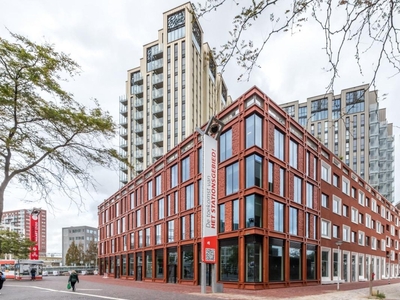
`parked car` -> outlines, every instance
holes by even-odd
[[[53,270],[53,276],[59,276],[59,274],[60,276],[59,271],[55,270],[54,272]]]
[[[42,276],[48,276],[48,270],[47,272],[46,270],[42,272]]]

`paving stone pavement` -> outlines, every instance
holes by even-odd
[[[211,293],[211,288],[207,286],[207,293],[203,295],[200,291],[200,286],[194,285],[159,283],[140,281],[136,281],[123,279],[105,278],[101,276],[85,276],[85,280],[106,284],[137,287],[148,289],[186,294],[190,297],[189,295],[211,297],[216,299],[233,300],[290,300],[338,300],[369,299],[369,286],[370,282],[358,282],[344,283],[340,284],[340,290],[337,291],[337,284],[294,287],[280,288],[276,289],[250,290],[224,288],[224,293]],[[386,300],[400,300],[400,278],[390,279],[390,285],[388,279],[376,281],[373,281],[373,291],[378,290],[386,295]]]

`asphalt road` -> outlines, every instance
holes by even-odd
[[[43,280],[33,281],[25,281],[7,280],[0,291],[0,297],[8,300],[35,299],[45,300],[64,299],[95,299],[126,300],[147,299],[155,300],[159,299],[166,300],[185,300],[189,299],[200,300],[215,299],[204,295],[199,296],[165,291],[137,288],[137,287],[115,285],[109,284],[102,284],[98,282],[85,281],[85,276],[80,276],[80,282],[76,286],[76,293],[66,289],[68,277],[62,276],[47,276]]]

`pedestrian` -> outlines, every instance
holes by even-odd
[[[70,275],[69,278],[68,282],[71,284],[72,290],[74,293],[75,291],[75,285],[78,281],[79,284],[79,278],[77,272],[74,270],[72,270]]]
[[[36,270],[33,266],[30,272],[31,274],[31,281],[34,281],[35,279],[36,274]]]
[[[4,281],[6,280],[6,277],[4,273],[0,271],[0,290],[2,289]]]

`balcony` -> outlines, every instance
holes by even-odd
[[[141,137],[137,137],[134,142],[135,145],[139,147],[143,147],[143,138]]]
[[[152,71],[156,71],[163,68],[163,60],[161,57],[160,59],[154,60],[147,63],[147,70],[148,72]]]
[[[158,100],[158,101],[162,100],[163,94],[163,88],[159,88],[161,89],[154,89],[152,92],[152,96],[153,100]]]
[[[143,98],[136,98],[134,101],[134,106],[135,108],[142,107],[143,105]]]
[[[120,137],[124,138],[126,141],[127,137],[127,129],[123,127],[120,127],[119,133]]]
[[[134,128],[134,132],[137,133],[142,133],[143,135],[143,131],[144,127],[143,124],[136,124]]]
[[[120,115],[120,125],[125,128],[127,128],[127,118],[124,116]]]
[[[153,114],[158,114],[163,112],[164,108],[164,107],[163,103],[157,103],[159,104],[155,104],[152,106],[152,110]]]
[[[153,118],[152,125],[153,129],[158,129],[162,128],[164,124],[163,123],[163,118],[155,118],[154,120]]]
[[[161,157],[163,154],[163,149],[162,147],[159,147],[152,149],[152,156],[155,157]]]
[[[121,148],[126,151],[127,151],[128,147],[127,141],[123,139],[120,139],[120,148]]]
[[[143,158],[143,150],[138,150],[136,151],[135,152],[135,158]]]
[[[160,74],[153,74],[152,79],[152,81],[153,87],[158,88],[164,87],[163,86],[163,75],[162,73]]]
[[[120,98],[119,96],[119,100],[122,105],[126,106],[127,104],[127,98],[125,96],[121,96]]]
[[[136,172],[140,172],[143,171],[143,164],[136,164],[134,169],[135,169]]]
[[[143,86],[141,85],[136,85],[132,86],[132,94],[137,95],[142,95],[143,93]]]
[[[141,73],[140,72],[136,72],[132,74],[131,77],[131,84],[138,83],[142,82],[143,81],[143,77]]]
[[[157,143],[161,141],[163,141],[164,137],[164,134],[162,133],[156,133],[152,135],[152,139],[153,143]]]
[[[137,111],[138,112],[134,113],[134,120],[139,121],[139,120],[143,120],[143,114],[144,116],[143,112]]]

